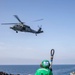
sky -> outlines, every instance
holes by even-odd
[[[51,49],[54,49],[55,51],[54,59],[53,60],[53,64],[75,64],[75,0],[0,0],[0,65],[9,65],[14,64],[18,65],[31,64],[40,64],[42,60],[46,59],[50,61],[50,53]],[[18,17],[22,20],[20,21],[26,22],[24,23],[32,28],[32,29],[37,30],[38,30],[38,26],[41,26],[42,24],[42,30],[45,32],[37,35],[31,33],[19,32],[17,33],[9,28],[13,26],[14,25],[1,25],[1,23],[11,23],[15,22],[18,23],[18,20],[12,15],[18,15]],[[44,20],[36,22],[32,22],[35,20],[37,20],[38,19],[44,19]]]

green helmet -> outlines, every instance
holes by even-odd
[[[51,63],[47,60],[43,60],[41,64],[41,66],[45,68],[49,68],[50,64]]]

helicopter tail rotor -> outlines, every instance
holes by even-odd
[[[42,25],[37,27],[39,27],[39,28],[37,32],[37,35],[39,33],[43,33],[42,29]]]
[[[38,25],[39,30],[41,28],[42,30],[42,25],[40,26]]]

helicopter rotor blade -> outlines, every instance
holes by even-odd
[[[45,19],[37,19],[39,20],[34,20],[33,22],[41,21]]]
[[[14,15],[17,20],[22,24],[24,23],[19,19],[19,17],[17,15]]]
[[[6,25],[15,24],[19,24],[17,23],[3,23],[0,25]]]

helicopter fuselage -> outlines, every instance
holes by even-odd
[[[37,35],[38,32],[30,28],[30,26],[26,25],[20,26],[22,25],[15,25],[12,27],[9,28],[12,29],[16,31],[17,34],[19,32],[17,31],[25,32],[36,33]]]
[[[18,33],[18,31],[22,32],[26,32],[35,33],[36,35],[40,33],[44,33],[43,32],[41,29],[43,28],[39,27],[39,29],[37,31],[30,28],[31,27],[25,24],[23,24],[25,23],[21,21],[17,15],[14,15],[14,17],[20,22],[18,23],[3,23],[3,25],[8,24],[13,24],[15,25],[9,28],[17,32],[15,33]]]

